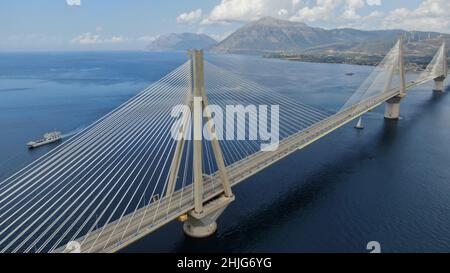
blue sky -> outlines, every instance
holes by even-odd
[[[362,29],[399,29],[450,32],[450,1],[446,0],[237,0],[127,0],[40,0],[36,1],[24,0],[0,0],[0,51],[38,50],[139,50],[158,36],[172,32],[187,32],[206,33],[219,40],[247,22],[266,16],[272,16],[287,20],[303,22],[313,26],[329,28],[352,27]]]

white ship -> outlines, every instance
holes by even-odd
[[[61,133],[56,131],[55,132],[51,132],[44,134],[43,139],[28,142],[27,145],[30,149],[45,145],[51,143],[58,141],[62,138]]]
[[[356,129],[360,129],[360,130],[364,129],[364,127],[362,121],[362,117],[360,117],[356,126],[355,127]]]

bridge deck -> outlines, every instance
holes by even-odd
[[[82,252],[115,252],[136,241],[193,209],[194,208],[192,184],[177,191],[170,197],[165,197],[160,200],[138,210],[133,214],[127,215],[119,221],[112,222],[103,228],[96,230],[76,240],[82,244],[81,248]],[[400,94],[399,89],[394,89],[388,92],[364,101],[319,122],[307,129],[291,136],[281,142],[277,150],[273,152],[259,152],[231,165],[227,166],[230,182],[234,186],[251,176],[266,168],[296,151],[305,147],[378,106],[387,100]],[[223,193],[221,187],[214,187],[213,181],[219,178],[215,175],[205,179],[204,189],[205,203]],[[412,82],[408,84],[407,90],[427,81],[425,80],[420,82]],[[62,246],[54,252],[64,252],[64,246]]]

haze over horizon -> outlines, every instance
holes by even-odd
[[[132,1],[60,0],[56,1],[52,0],[32,1],[18,0],[0,2],[0,24],[5,27],[0,28],[0,51],[72,51],[95,50],[141,50],[158,36],[170,33],[190,32],[195,33],[204,33],[219,41],[246,23],[268,16],[291,21],[302,22],[314,27],[330,28],[353,28],[365,30],[386,29],[398,29],[450,33],[450,2],[445,0],[400,0],[396,1],[376,0],[237,0],[157,1],[136,0]]]

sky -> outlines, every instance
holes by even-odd
[[[450,0],[130,0],[0,0],[0,51],[67,51],[100,50],[142,50],[145,46],[160,35],[185,32],[204,33],[219,41],[247,22],[266,16],[271,16],[287,20],[306,23],[311,26],[327,28],[340,28],[349,27],[368,30],[381,29],[398,29],[432,31],[450,33]]]

